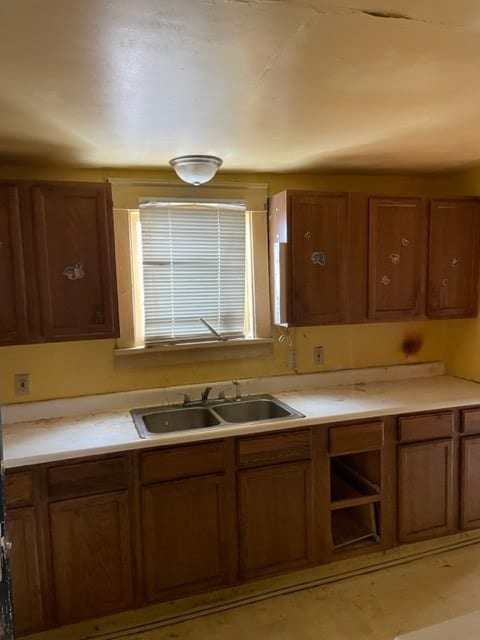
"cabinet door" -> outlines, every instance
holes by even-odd
[[[50,516],[54,582],[58,622],[65,623],[79,619],[98,616],[106,613],[129,608],[133,601],[131,566],[132,562],[128,501],[128,493],[123,491],[85,498],[73,499],[50,504]]]
[[[397,319],[417,317],[424,313],[424,305],[426,270],[426,239],[427,227],[423,201],[419,198],[371,198],[369,205],[369,275],[368,314],[370,319]]]
[[[37,288],[40,300],[42,335],[47,340],[53,340],[110,337],[118,334],[115,269],[114,262],[113,227],[110,193],[106,184],[48,184],[31,186],[35,240]]]
[[[480,436],[476,437],[466,438],[462,439],[461,458],[461,528],[464,529],[480,528]]]
[[[142,488],[141,518],[142,522],[143,560],[145,575],[145,595],[148,602],[182,595],[225,583],[227,579],[228,545],[226,525],[225,482],[223,474],[216,474],[153,484]]]
[[[311,479],[311,466],[308,461],[239,471],[240,570],[242,578],[249,578],[306,566],[312,562],[312,548],[311,537],[313,526],[312,516]]]
[[[15,185],[0,184],[0,288],[2,299],[0,306],[0,344],[13,344],[27,341],[27,305],[21,227],[19,195],[18,189]]]
[[[430,538],[455,531],[453,445],[452,438],[399,446],[399,542],[407,542]]]
[[[433,200],[430,205],[429,230],[429,266],[427,304],[427,314],[432,317],[460,317],[477,315],[479,231],[479,210],[477,201],[462,200],[464,201]]]
[[[23,635],[38,630],[44,626],[44,607],[41,586],[40,554],[38,532],[34,507],[26,507],[9,510],[7,516],[7,527],[8,537],[12,543],[9,562],[12,585],[15,629],[17,633]]]
[[[347,196],[341,195],[301,194],[297,192],[291,195],[289,203],[290,208],[289,225],[291,276],[289,297],[292,323],[296,325],[313,325],[328,322],[341,322],[345,320],[346,284]]]

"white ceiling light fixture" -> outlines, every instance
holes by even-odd
[[[168,162],[174,169],[180,179],[187,183],[198,186],[207,182],[212,179],[223,162],[220,157],[209,155],[184,155],[172,159]]]

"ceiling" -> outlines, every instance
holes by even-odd
[[[480,164],[480,3],[476,0],[345,0],[346,5],[326,0],[13,0],[0,3],[0,163],[5,164],[45,164],[100,167],[165,167],[172,156],[194,153],[216,154],[224,158],[224,169],[235,171],[386,170],[438,170]]]

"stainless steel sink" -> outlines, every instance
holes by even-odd
[[[192,403],[186,406],[171,405],[136,409],[131,410],[131,414],[140,437],[145,438],[167,433],[251,422],[281,420],[305,416],[269,394],[261,396],[252,396],[240,399],[215,400],[207,402]]]
[[[144,438],[151,434],[159,434],[210,427],[220,424],[220,420],[208,409],[203,407],[179,407],[175,408],[169,407],[155,407],[153,408],[132,410],[131,413],[140,436]]]
[[[299,414],[276,399],[264,397],[255,399],[247,399],[213,406],[215,411],[224,421],[232,423],[240,423],[256,421],[270,420],[288,417],[298,416]]]

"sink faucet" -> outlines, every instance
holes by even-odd
[[[209,394],[212,389],[212,387],[207,385],[201,394],[201,399],[202,403],[206,403],[208,399]]]

